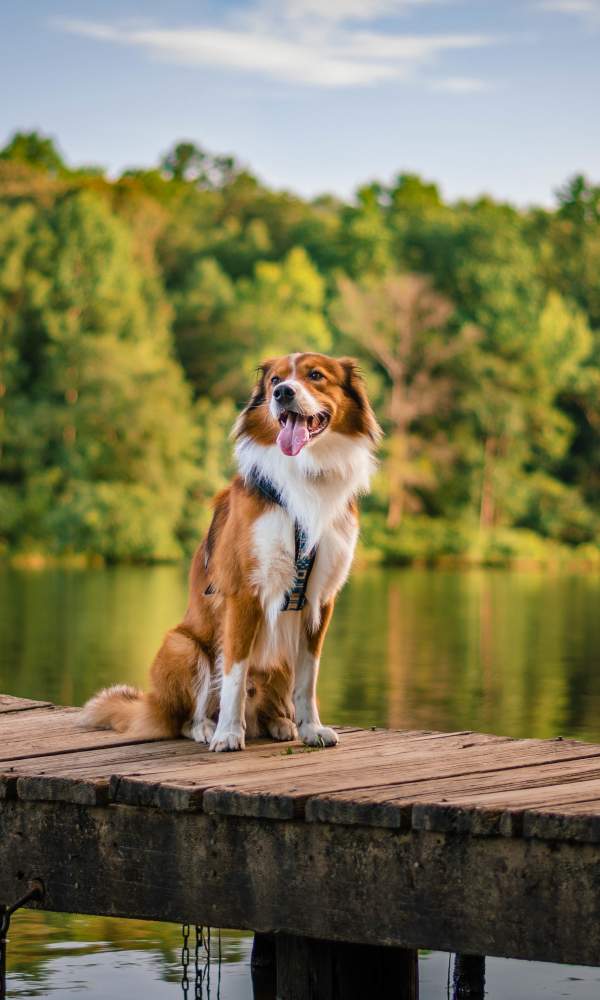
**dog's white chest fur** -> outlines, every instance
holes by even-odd
[[[260,516],[253,526],[253,549],[256,565],[253,581],[264,611],[264,625],[255,642],[251,663],[257,667],[269,667],[283,660],[294,663],[300,637],[300,627],[303,621],[311,632],[319,626],[322,605],[334,596],[344,583],[350,568],[357,538],[357,522],[348,512],[326,528],[317,544],[317,552],[306,590],[307,602],[303,611],[281,611],[286,593],[291,589],[296,575],[295,556],[295,527],[290,514],[283,507],[273,507]]]
[[[294,459],[282,456],[277,447],[263,447],[245,438],[239,443],[237,450],[241,473],[249,478],[257,473],[272,483],[282,497],[283,506],[273,505],[255,521],[252,533],[252,546],[255,563],[253,582],[264,612],[264,623],[254,645],[252,659],[253,665],[267,667],[284,659],[293,663],[297,652],[302,622],[312,632],[319,626],[322,605],[332,598],[344,583],[351,565],[357,538],[357,522],[350,506],[351,498],[366,488],[374,463],[366,442],[348,440],[332,432],[318,445]],[[299,523],[306,535],[308,548],[317,547],[317,552],[307,588],[307,603],[302,612],[281,610],[286,593],[291,589],[295,578],[295,522]]]

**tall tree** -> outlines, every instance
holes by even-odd
[[[333,309],[334,320],[342,333],[355,343],[383,369],[389,382],[387,412],[390,428],[388,443],[387,473],[389,496],[387,523],[391,529],[398,526],[416,488],[431,485],[432,469],[422,460],[426,451],[425,441],[418,426],[424,418],[443,414],[451,405],[453,384],[448,365],[475,340],[475,331],[471,328],[453,329],[449,324],[454,312],[453,303],[436,291],[427,276],[415,274],[390,274],[380,278],[357,283],[341,277],[338,284],[338,299]]]
[[[17,297],[5,288],[1,308],[12,334],[13,374],[6,397],[7,459],[2,472],[5,485],[19,497],[22,513],[21,532],[29,536],[32,544],[51,541],[55,550],[96,551],[108,558],[173,556],[178,551],[177,529],[193,474],[194,430],[187,389],[171,353],[167,308],[154,275],[143,271],[135,258],[128,233],[101,201],[84,192],[61,198],[50,210],[37,210],[25,253],[20,260],[21,277]],[[4,530],[16,531],[14,523]]]

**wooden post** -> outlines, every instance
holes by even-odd
[[[276,994],[276,952],[275,935],[266,933],[255,932],[251,958],[251,971],[254,1000],[275,1000]]]
[[[483,1000],[485,992],[485,957],[479,956],[456,954],[454,958],[453,979],[453,1000]]]
[[[418,953],[412,950],[318,940],[279,933],[276,937],[277,961],[277,1000],[362,1000],[369,995],[381,1000],[418,1000]]]

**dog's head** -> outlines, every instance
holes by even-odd
[[[335,359],[318,353],[299,353],[263,362],[258,369],[259,377],[251,397],[238,422],[236,429],[238,436],[246,436],[265,446],[276,442],[285,456],[295,457],[306,447],[316,446],[330,432],[367,439],[375,446],[381,433],[367,396],[364,383],[355,360],[350,358]]]

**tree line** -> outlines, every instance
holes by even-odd
[[[6,553],[91,554],[110,560],[176,559],[192,547],[209,518],[209,498],[232,474],[229,429],[262,357],[306,349],[358,356],[386,436],[373,494],[364,503],[363,552],[394,563],[448,558],[497,563],[519,558],[600,560],[599,470],[600,377],[600,187],[576,175],[557,192],[555,207],[521,210],[488,197],[447,203],[436,185],[410,173],[363,185],[349,202],[328,194],[309,200],[267,187],[233,157],[213,155],[193,143],[178,143],[151,169],[130,169],[114,180],[98,167],[69,168],[52,140],[37,133],[16,133],[0,153],[0,545]]]

